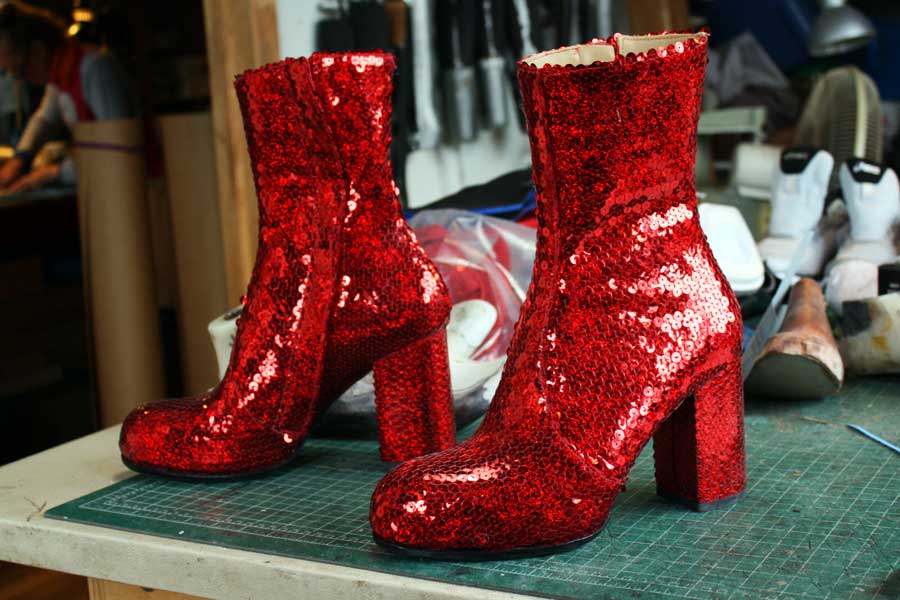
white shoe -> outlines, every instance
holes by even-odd
[[[900,186],[897,175],[892,169],[860,159],[850,159],[840,167],[839,176],[843,198],[850,221],[849,237],[841,246],[833,263],[829,266],[826,281],[826,299],[833,309],[840,312],[844,301],[865,299],[877,296],[878,265],[895,261],[898,257],[893,241],[893,228],[900,218]]]
[[[699,204],[698,210],[701,227],[705,233],[714,256],[737,297],[748,296],[758,291],[765,281],[765,273],[762,261],[758,253],[751,233],[740,211],[734,206],[703,202]]]
[[[843,197],[850,220],[850,244],[844,246],[839,254],[850,253],[861,258],[872,252],[870,260],[883,262],[896,254],[892,242],[892,228],[900,217],[900,184],[896,173],[893,169],[859,159],[851,159],[841,166],[839,175]],[[865,244],[864,248],[854,249],[852,244]]]
[[[488,337],[498,318],[498,312],[495,306],[486,301],[474,299],[460,302],[452,307],[447,329],[448,355],[450,366],[451,388],[454,399],[458,400],[478,389],[497,372],[501,370],[505,362],[505,356],[488,360],[473,360],[472,357]],[[224,375],[229,362],[237,326],[237,319],[243,307],[237,307],[215,319],[208,327],[218,362],[220,380]],[[374,397],[374,387],[371,371],[344,392],[339,401],[356,402],[361,397]]]
[[[807,246],[798,268],[798,275],[814,276],[820,273],[836,247],[834,231],[819,226],[823,215],[829,180],[835,160],[827,151],[799,147],[786,149],[782,154],[773,182],[772,210],[768,234],[758,245],[759,253],[771,271],[780,278],[784,275],[804,235],[811,230],[815,230],[814,237]]]
[[[824,283],[824,293],[828,306],[841,315],[844,301],[867,299],[877,296],[878,265],[869,261],[849,258],[835,260],[828,268]]]

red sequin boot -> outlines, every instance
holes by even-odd
[[[383,459],[397,461],[451,446],[455,437],[444,329],[450,306],[447,290],[402,217],[388,159],[392,57],[379,53],[356,53],[287,60],[245,73],[236,80],[259,200],[260,222],[259,249],[228,371],[217,388],[198,397],[158,402],[135,409],[123,425],[120,443],[124,463],[137,470],[196,478],[245,476],[269,470],[294,458],[316,417],[352,383],[374,367]]]
[[[701,510],[738,497],[745,487],[739,308],[699,226],[693,177],[697,124],[706,56],[706,34],[674,34],[642,37],[617,36],[606,41],[541,53],[524,60],[517,66],[530,137],[538,204],[539,230],[533,280],[510,347],[503,379],[484,421],[473,437],[450,450],[411,460],[386,475],[373,494],[370,518],[377,543],[412,555],[451,559],[488,559],[540,554],[572,548],[598,534],[641,449],[654,436],[658,491]]]

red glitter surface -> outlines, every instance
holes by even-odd
[[[659,38],[660,49],[577,66],[519,64],[518,73],[529,132],[538,202],[538,241],[533,280],[510,347],[503,378],[483,424],[471,439],[449,450],[412,460],[391,471],[376,487],[369,517],[377,539],[412,550],[503,552],[560,545],[589,537],[600,529],[638,454],[657,430],[658,484],[662,491],[693,504],[706,504],[737,495],[745,486],[740,346],[742,331],[739,306],[714,259],[699,224],[693,176],[697,126],[706,56],[706,35],[700,34],[670,44],[673,38]],[[594,42],[618,48],[619,38]]]
[[[293,458],[315,418],[353,382],[375,366],[384,378],[397,371],[398,357],[419,361],[424,376],[412,382],[409,377],[376,387],[384,459],[395,461],[451,446],[455,437],[444,328],[451,307],[446,288],[403,219],[389,163],[392,57],[376,53],[318,54],[308,59],[290,59],[239,75],[236,82],[259,201],[260,223],[259,248],[228,370],[222,382],[213,390],[198,397],[157,402],[137,408],[123,423],[120,446],[124,460],[133,468],[165,474],[201,477],[246,475],[270,469]]]
[[[448,320],[451,304],[446,286],[403,218],[399,198],[399,190],[393,180],[388,158],[391,136],[391,78],[395,67],[392,55],[376,52],[346,54],[315,54],[310,60],[314,81],[323,105],[328,108],[329,122],[346,174],[348,190],[339,247],[341,258],[335,301],[332,305],[325,357],[325,375],[320,396],[320,411],[375,365],[375,391],[383,460],[397,462],[454,445],[455,431],[444,326]],[[414,376],[403,375],[404,359],[421,367]],[[410,344],[427,338],[427,342],[406,349]],[[422,417],[410,421],[412,413]]]

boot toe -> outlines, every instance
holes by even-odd
[[[302,440],[290,438],[260,426],[247,419],[227,427],[209,427],[210,420],[205,411],[207,397],[202,396],[193,398],[166,400],[142,406],[131,412],[123,424],[120,436],[120,451],[125,462],[135,469],[159,474],[200,478],[245,476],[265,471],[284,463],[294,455]]]
[[[568,455],[560,448],[530,448],[525,439],[508,442],[483,437],[479,440],[471,440],[446,451],[411,460],[394,469],[378,484],[373,495],[370,518],[374,534],[386,544],[434,552],[446,551],[501,552],[562,545],[591,535],[601,528],[619,485],[601,476],[598,470]]]
[[[121,430],[119,444],[123,459],[138,468],[153,471],[168,471],[191,470],[193,460],[188,456],[185,440],[187,433],[196,420],[199,411],[191,406],[195,403],[189,400],[180,399],[160,401],[143,405],[133,410],[124,421]]]

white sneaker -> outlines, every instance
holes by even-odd
[[[829,265],[826,281],[826,299],[833,309],[840,312],[844,301],[865,299],[877,296],[878,265],[897,260],[897,251],[893,242],[893,227],[900,218],[900,186],[897,175],[892,169],[860,159],[850,159],[841,166],[839,176],[843,198],[850,221],[849,237],[841,246],[833,263]]]
[[[835,161],[828,151],[804,147],[784,149],[773,183],[772,210],[768,234],[758,245],[759,252],[769,269],[780,278],[784,275],[804,235],[811,230],[815,230],[814,237],[807,246],[798,268],[797,275],[814,276],[820,273],[828,259],[833,253],[836,245],[834,231],[819,226],[823,214],[830,176]]]
[[[841,166],[839,175],[843,197],[850,219],[850,245],[857,243],[890,243],[891,255],[895,254],[891,241],[892,227],[900,217],[900,184],[896,173],[893,169],[859,159],[851,159]],[[873,260],[883,261],[883,255],[873,255]],[[841,254],[853,250],[845,245],[841,250]]]

